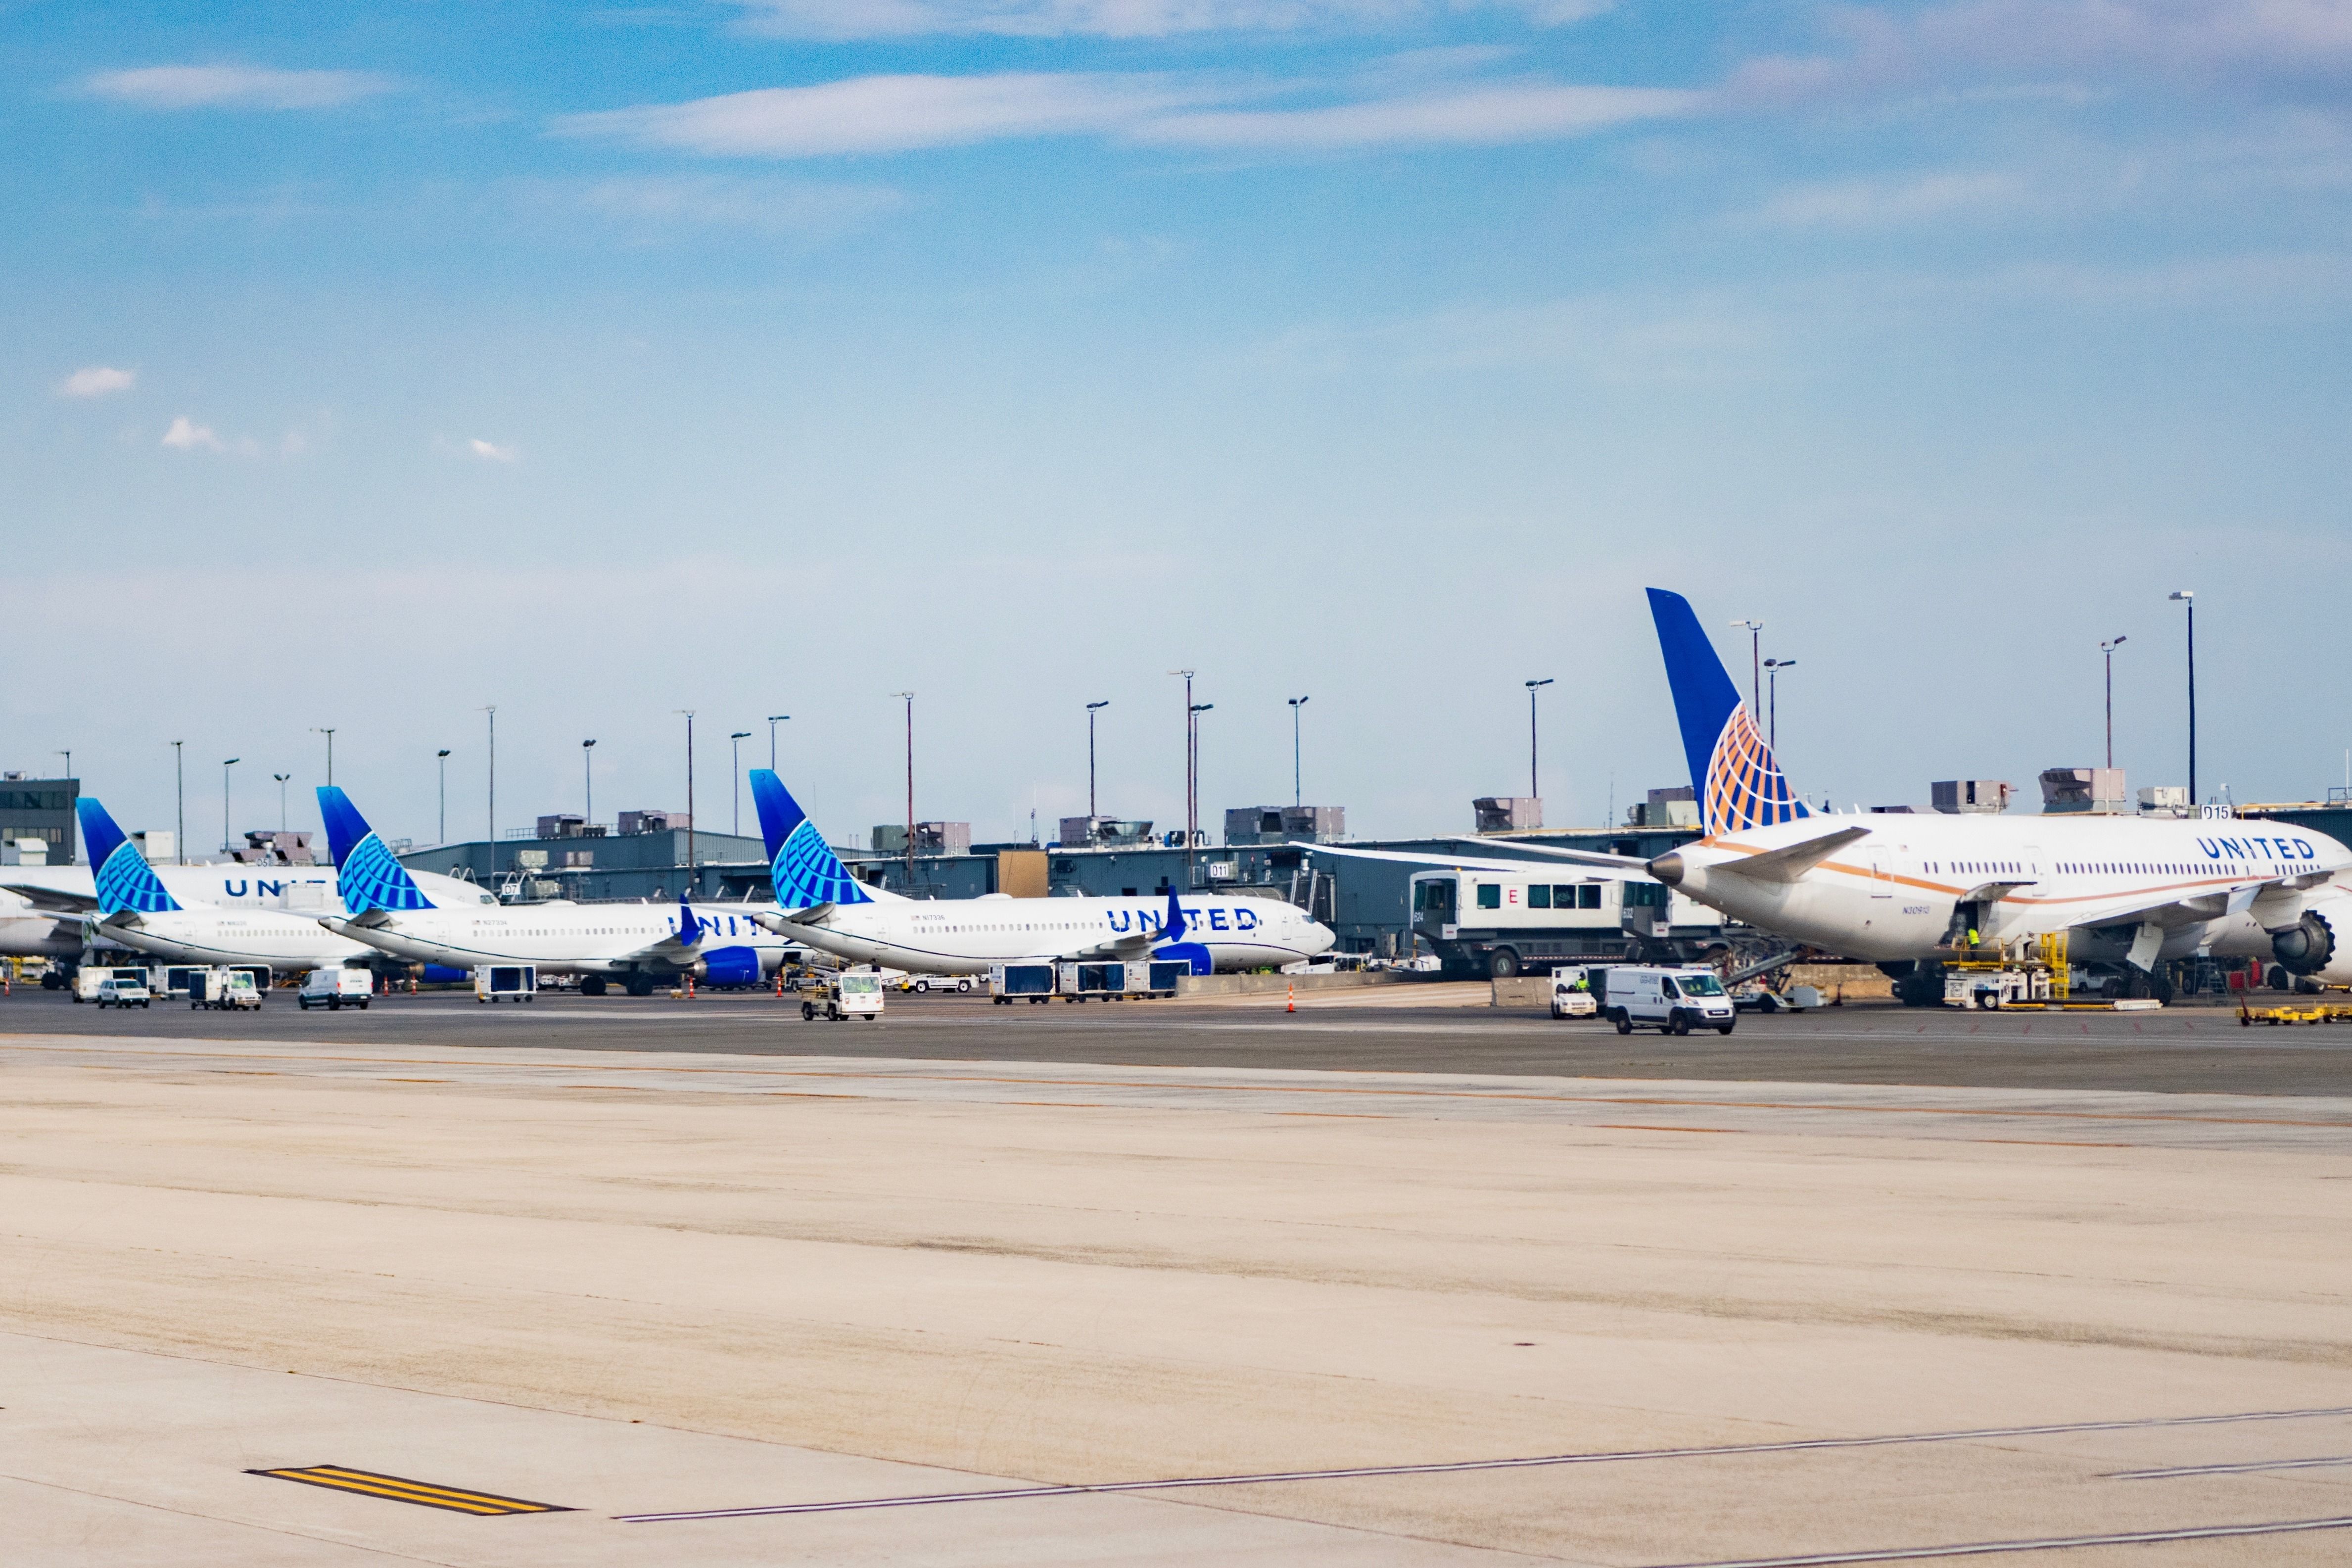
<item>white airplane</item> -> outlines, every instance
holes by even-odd
[[[338,892],[349,914],[320,918],[326,929],[398,959],[462,969],[490,963],[528,963],[548,972],[580,974],[583,994],[601,995],[616,977],[630,995],[645,995],[681,976],[725,985],[757,984],[781,968],[789,945],[758,924],[743,907],[717,905],[583,904],[558,901],[536,905],[440,907],[422,890],[415,876],[398,862],[337,786],[318,789],[320,809],[339,869]]]
[[[0,868],[0,956],[80,958],[89,947],[142,949],[101,924],[95,867],[109,858],[91,851],[90,864]],[[299,926],[312,926],[317,913],[337,911],[332,866],[257,866],[210,863],[153,866],[150,869],[167,897],[183,910],[210,908],[223,915],[295,916]],[[450,906],[465,901],[495,902],[493,896],[468,881],[421,872],[419,881],[436,900]],[[310,942],[309,935],[288,927],[270,944]],[[265,963],[259,955],[217,960],[174,954],[185,962]],[[278,931],[279,921],[270,919],[267,929]]]
[[[2327,836],[2252,822],[2099,816],[1893,814],[1847,816],[1814,812],[1795,796],[1685,599],[1654,588],[1648,595],[1701,811],[1704,837],[1650,860],[1514,841],[1514,848],[1664,882],[1733,918],[1778,935],[1881,965],[1914,1005],[1941,999],[1940,963],[1958,942],[2000,943],[2065,931],[2072,963],[2126,963],[2153,975],[2158,963],[2200,952],[2276,962],[2294,974],[2352,981],[2352,851]],[[1444,863],[1526,871],[1527,860]],[[1432,864],[1437,857],[1370,854]],[[1367,854],[1304,845],[1318,853]]]
[[[86,946],[100,939],[179,963],[264,964],[278,972],[304,972],[322,966],[362,963],[375,956],[369,948],[322,931],[313,917],[254,908],[227,908],[205,903],[185,904],[176,898],[95,798],[81,795],[76,803],[84,843],[94,864],[90,910],[68,917],[84,928]]]
[[[1185,961],[1195,974],[1291,963],[1326,952],[1335,942],[1335,933],[1286,901],[1222,896],[1150,898],[1018,900],[999,893],[969,900],[913,900],[861,883],[850,874],[772,771],[761,769],[749,774],[768,851],[778,910],[759,917],[771,930],[845,959],[925,974],[982,974],[998,963],[1064,961]]]

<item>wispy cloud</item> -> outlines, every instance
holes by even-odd
[[[887,185],[707,175],[614,177],[564,193],[569,198],[641,240],[671,237],[685,230],[719,228],[814,240],[843,234],[907,204],[904,194]]]
[[[1825,10],[1832,44],[1817,53],[1776,55],[1751,59],[1734,72],[1727,87],[1733,99],[1764,102],[1843,97],[1930,85],[1948,90],[1976,79],[2015,77],[2042,81],[2157,71],[2176,79],[2254,78],[2272,80],[2338,80],[2352,69],[2352,7],[2339,0],[1954,0],[1924,7],[1851,6]]]
[[[1692,112],[1704,100],[1685,91],[1531,81],[1415,86],[1352,101],[1288,108],[1231,108],[1237,100],[1265,100],[1301,89],[1139,73],[1001,73],[971,76],[873,76],[803,88],[767,89],[671,105],[654,105],[572,116],[557,122],[561,133],[607,137],[709,154],[782,158],[887,153],[1044,136],[1100,134],[1147,143],[1233,148],[1330,149],[1382,145],[1488,144],[1562,137],[1634,121]]]
[[[1776,194],[1744,221],[1770,227],[1855,229],[1890,226],[1934,220],[1966,213],[1981,213],[2015,205],[2025,196],[2026,183],[2016,175],[1996,173],[1941,173],[1903,181],[1843,181],[1799,185]]]
[[[79,89],[89,95],[150,110],[217,109],[307,110],[336,107],[390,91],[398,85],[393,79],[373,72],[352,70],[286,70],[239,65],[217,64],[145,67],[95,74],[83,79]]]
[[[476,457],[484,460],[503,463],[513,463],[518,456],[517,449],[510,446],[499,446],[476,437],[467,441],[467,449]]]
[[[1312,28],[1361,30],[1389,27],[1468,9],[1517,12],[1537,26],[1562,26],[1610,9],[1614,0],[741,0],[753,30],[793,37],[853,38],[944,35],[1151,37],[1213,32],[1278,32]]]
[[[183,451],[193,451],[200,448],[214,451],[224,450],[223,444],[211,427],[194,422],[185,415],[175,417],[161,440],[161,446]]]
[[[869,76],[808,87],[759,89],[685,102],[575,115],[558,122],[559,131],[713,154],[791,158],[847,153],[899,152],[998,140],[1118,130],[1188,101],[1188,94],[1159,76],[1072,73],[1000,73],[961,77],[914,75]]]
[[[1137,125],[1129,134],[1144,142],[1227,147],[1326,149],[1390,145],[1487,145],[1561,138],[1636,121],[1686,114],[1700,105],[1701,95],[1679,90],[1552,84],[1523,84],[1461,89],[1399,98],[1318,108],[1196,112],[1157,117]]]
[[[99,365],[78,369],[57,386],[57,394],[61,396],[84,399],[99,397],[131,389],[136,384],[137,374],[135,371]]]

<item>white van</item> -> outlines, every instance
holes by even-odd
[[[307,974],[298,993],[298,1004],[304,1011],[320,1005],[336,1011],[348,1005],[363,1010],[367,1008],[373,993],[373,975],[368,969],[324,964]]]
[[[1629,1034],[1636,1026],[1654,1026],[1667,1034],[1686,1035],[1696,1027],[1711,1027],[1727,1037],[1735,1030],[1736,1014],[1731,1001],[1715,973],[1706,967],[1672,968],[1617,966],[1605,970],[1606,989],[1601,1006],[1621,1034]]]

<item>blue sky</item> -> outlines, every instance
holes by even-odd
[[[2183,776],[2179,586],[2199,593],[2202,784],[2244,799],[2308,796],[2342,779],[2347,375],[2352,5],[2319,0],[1962,0],[1920,5],[1412,4],[1410,0],[784,0],[641,8],[1,5],[0,475],[16,546],[0,598],[22,653],[0,704],[7,766],[48,767],[58,748],[131,825],[169,820],[171,739],[189,742],[191,838],[217,834],[220,759],[241,755],[238,827],[275,819],[272,771],[319,783],[321,724],[338,726],[337,776],[390,834],[434,836],[434,750],[451,746],[452,835],[481,829],[484,704],[499,705],[501,821],[580,804],[579,740],[597,736],[597,810],[684,804],[679,708],[699,710],[702,821],[727,826],[726,736],[783,711],[785,773],[836,839],[900,814],[898,689],[918,691],[918,808],[1000,837],[1085,806],[1084,702],[1101,698],[1104,809],[1181,817],[1182,666],[1202,672],[1204,810],[1287,797],[1290,697],[1307,692],[1306,791],[1369,834],[1467,827],[1469,797],[1526,788],[1526,678],[1546,676],[1544,787],[1553,821],[1591,822],[1684,771],[1639,588],[1681,588],[1738,664],[1732,619],[1762,618],[1767,654],[1799,661],[1781,690],[1783,761],[1800,789],[1845,804],[1925,799],[1927,781],[2097,760],[2100,638],[2118,634],[2117,757],[2137,784]]]

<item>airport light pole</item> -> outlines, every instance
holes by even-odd
[[[1761,705],[1761,690],[1760,633],[1765,625],[1760,620],[1744,619],[1729,623],[1733,627],[1748,629],[1751,632],[1751,652],[1752,674],[1750,712],[1752,717],[1754,708]]]
[[[585,739],[582,742],[583,759],[583,827],[593,826],[593,748],[598,742],[593,739]]]
[[[230,821],[231,817],[230,770],[242,758],[231,758],[224,761],[224,834],[222,849],[225,854],[230,852],[231,839]]]
[[[1090,837],[1095,833],[1094,822],[1097,815],[1097,761],[1096,740],[1097,716],[1099,710],[1108,705],[1108,699],[1086,704],[1088,728],[1089,826],[1088,830]]]
[[[775,771],[777,765],[776,724],[782,721],[787,721],[792,717],[788,714],[768,715],[766,721],[770,729],[771,747],[771,772]]]
[[[894,699],[903,700],[905,706],[906,812],[903,853],[908,896],[912,897],[914,848],[913,831],[915,820],[912,730],[912,703],[915,694],[911,689],[891,694]]]
[[[1525,682],[1530,703],[1530,798],[1540,799],[1538,765],[1537,699],[1540,689],[1554,683],[1554,678],[1545,678],[1541,679],[1529,679]]]
[[[1188,813],[1188,876],[1189,879],[1190,851],[1199,837],[1198,822],[1199,731],[1199,714],[1213,710],[1213,704],[1194,704],[1190,706],[1188,716],[1188,742],[1192,759],[1191,773],[1192,782]]]
[[[59,750],[57,753],[60,755],[65,759],[65,772],[63,776],[69,778],[73,777],[71,759],[71,750]]]
[[[740,801],[741,773],[740,763],[740,741],[751,735],[750,731],[739,731],[730,733],[732,790],[733,794],[733,812],[732,831],[735,836],[740,837]]]
[[[488,830],[489,870],[494,884],[498,872],[498,857],[495,816],[495,705],[486,705],[483,710],[488,717]]]
[[[1196,747],[1197,721],[1193,716],[1197,710],[1192,704],[1192,684],[1195,673],[1193,669],[1171,669],[1170,675],[1181,677],[1185,683],[1185,702],[1187,716],[1185,737],[1185,775],[1184,796],[1186,814],[1185,846],[1189,854],[1196,831]]]
[[[1780,671],[1795,667],[1797,661],[1790,659],[1763,660],[1763,668],[1769,677],[1767,698],[1768,718],[1768,747],[1777,751],[1777,676]]]
[[[2126,636],[2119,635],[2098,645],[2105,658],[2105,766],[2110,770],[2114,767],[2113,747],[2113,651],[2127,640]]]
[[[2200,805],[2197,790],[2197,739],[2194,648],[2194,591],[2181,590],[2169,594],[2170,600],[2183,602],[2186,608],[2189,740],[2189,803],[2193,809]]]
[[[175,740],[172,742],[175,751],[175,861],[180,864],[185,865],[184,741]]]
[[[696,864],[695,820],[695,781],[693,732],[695,710],[674,710],[686,718],[686,749],[688,810],[687,881],[689,898],[698,889]]]
[[[446,844],[446,760],[451,754],[450,749],[439,749],[436,754],[438,765],[438,839],[440,843]]]
[[[1294,806],[1303,805],[1302,771],[1301,766],[1300,709],[1310,700],[1307,695],[1287,700],[1294,720]]]
[[[332,760],[333,740],[336,730],[332,727],[312,727],[312,732],[322,733],[326,738],[326,757],[327,761],[326,774],[326,784],[332,785]]]
[[[273,773],[272,777],[280,785],[281,822],[281,832],[287,831],[288,820],[286,793],[285,787],[290,777],[290,773]]]

